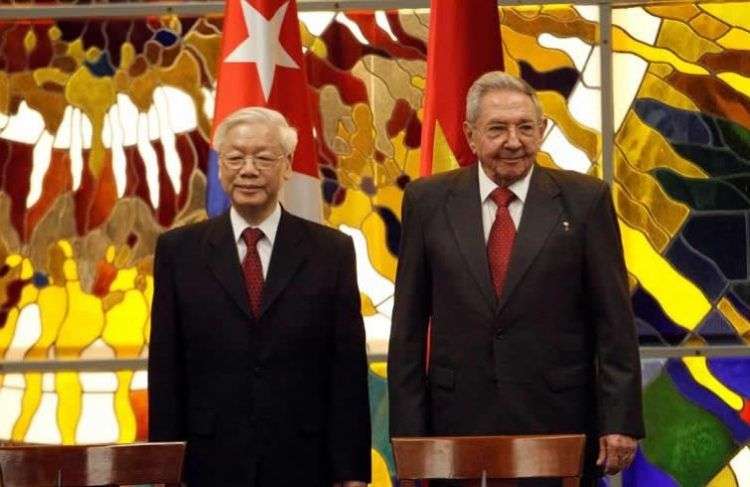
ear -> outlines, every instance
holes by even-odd
[[[472,126],[468,121],[463,121],[463,130],[469,146],[472,152],[472,153],[476,154],[476,146],[473,140],[474,130]]]
[[[292,167],[293,153],[286,158],[283,164],[282,174],[281,174],[283,181],[287,181],[291,178],[292,174]]]

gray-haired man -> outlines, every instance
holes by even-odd
[[[629,465],[635,453],[636,439],[644,435],[641,406],[640,364],[619,231],[608,186],[598,179],[568,171],[551,170],[534,164],[547,125],[538,98],[530,85],[503,72],[490,72],[477,79],[468,93],[465,134],[479,162],[469,167],[415,181],[407,187],[403,208],[403,228],[396,282],[395,303],[388,362],[391,436],[586,433],[589,439],[586,471],[592,483],[597,465],[610,474]],[[424,355],[427,330],[431,328],[429,370]]]
[[[150,440],[187,440],[185,478],[189,486],[234,486],[253,487],[332,486],[363,487],[370,477],[370,428],[364,329],[356,280],[354,249],[350,238],[334,230],[291,215],[279,205],[279,192],[291,174],[291,157],[297,141],[296,133],[280,113],[262,108],[246,108],[229,115],[217,129],[213,143],[220,156],[220,181],[233,204],[224,215],[164,233],[158,240],[155,259],[155,280],[149,362]]]

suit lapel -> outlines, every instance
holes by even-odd
[[[309,256],[310,248],[303,243],[306,231],[302,220],[282,210],[282,215],[274,242],[272,253],[263,293],[261,316],[266,312],[290,281],[299,267]]]
[[[460,252],[492,313],[495,308],[496,299],[489,272],[489,268],[483,231],[482,214],[477,170],[479,164],[475,164],[459,173],[445,206],[446,213]]]
[[[249,303],[243,275],[237,252],[237,248],[228,212],[221,216],[212,220],[208,236],[208,242],[205,252],[205,258],[212,272],[225,290],[248,317],[253,318],[249,307]]]
[[[511,295],[542,248],[546,240],[560,218],[562,207],[558,199],[559,187],[541,166],[536,166],[532,175],[526,201],[523,210],[522,217],[514,243],[504,286],[497,308],[497,315],[501,312]]]

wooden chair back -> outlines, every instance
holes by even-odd
[[[585,435],[486,436],[426,437],[392,438],[397,475],[403,485],[414,485],[412,481],[426,479],[448,479],[465,480],[464,485],[511,486],[516,484],[515,480],[527,478],[560,478],[564,487],[579,487],[583,464]]]
[[[185,446],[185,442],[168,442],[166,443],[143,443],[108,445],[51,446],[47,445],[0,446],[0,487],[103,486],[110,486],[148,484],[162,484],[178,486],[181,480]]]

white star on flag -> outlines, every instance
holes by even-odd
[[[300,69],[298,65],[285,49],[279,40],[280,31],[289,3],[284,3],[273,15],[269,21],[247,2],[241,0],[244,21],[248,32],[248,37],[244,40],[225,58],[224,62],[231,63],[255,63],[257,68],[261,86],[265,100],[268,101],[273,84],[276,66]]]

